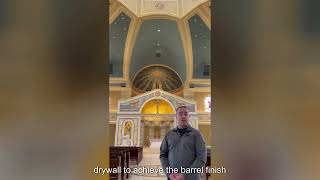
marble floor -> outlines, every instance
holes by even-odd
[[[151,169],[150,168],[158,169],[162,167],[161,166],[159,156],[160,143],[158,142],[151,143],[151,144],[149,148],[144,148],[143,154],[143,158],[141,162],[136,166],[139,168],[143,168],[143,167]],[[142,174],[144,173],[141,174],[133,174],[130,179],[131,180],[165,180],[167,179],[164,173],[150,173]]]

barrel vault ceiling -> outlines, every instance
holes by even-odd
[[[210,82],[211,44],[211,6],[210,1],[196,0],[191,0],[187,9],[177,9],[176,14],[172,13],[164,13],[164,9],[171,7],[164,2],[173,2],[173,0],[159,1],[165,3],[153,4],[147,0],[133,0],[127,1],[123,0],[119,1],[111,0],[109,4],[109,74],[111,82],[121,81],[131,86],[134,78],[141,69],[157,64],[166,66],[175,71],[185,86],[195,82]],[[135,3],[149,3],[149,9],[152,6],[156,9],[147,15],[143,13],[136,13],[137,11],[132,9]],[[177,0],[178,6],[182,6],[181,1]],[[186,0],[184,6],[189,2]],[[158,6],[161,6],[160,10]]]

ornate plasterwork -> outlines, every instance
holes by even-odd
[[[196,111],[196,103],[185,99],[167,92],[158,89],[151,91],[146,93],[129,99],[125,101],[120,101],[118,110],[117,115],[116,125],[115,144],[117,146],[142,146],[142,140],[140,139],[141,135],[141,111],[146,103],[154,99],[161,99],[167,101],[172,107],[174,109],[181,105],[184,105],[188,107],[190,114],[190,123],[193,128],[198,128],[198,123]],[[131,128],[131,136],[126,136],[124,132],[125,125],[128,121],[132,124]],[[174,121],[173,127],[176,126],[176,121]]]
[[[125,6],[137,16],[140,17],[151,15],[159,15],[159,14],[172,16],[175,17],[180,18],[184,16],[194,9],[196,7],[203,3],[208,2],[208,0],[116,0]]]
[[[115,145],[120,146],[139,146],[140,142],[140,126],[141,122],[140,121],[140,117],[136,116],[137,117],[131,116],[119,116],[117,119],[116,130],[115,141]],[[127,122],[130,122],[132,125],[131,133],[131,137],[129,138],[124,136],[124,127]]]
[[[188,107],[190,112],[195,113],[196,111],[196,103],[194,102],[189,101],[180,97],[164,91],[157,89],[152,91],[151,91],[135,97],[125,101],[120,101],[118,107],[118,113],[132,112],[137,113],[141,113],[141,110],[144,104],[148,101],[152,99],[159,98],[161,98],[167,101],[172,105],[175,110],[179,105],[184,105]]]

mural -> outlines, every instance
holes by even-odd
[[[124,132],[123,137],[128,138],[126,139],[131,139],[132,137],[131,132],[132,134],[132,123],[129,121],[128,121],[124,123]]]
[[[136,74],[133,80],[133,88],[136,92],[143,93],[156,89],[160,89],[171,93],[174,93],[182,89],[182,81],[177,73],[171,69],[167,67],[158,65],[153,65],[145,68]]]

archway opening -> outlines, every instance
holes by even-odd
[[[174,121],[175,111],[170,103],[162,99],[153,99],[148,102],[142,107],[141,114],[141,121],[144,128],[143,129],[143,138],[144,142],[143,144],[148,147],[153,143],[157,143],[157,142],[162,140],[167,132],[172,128]]]

